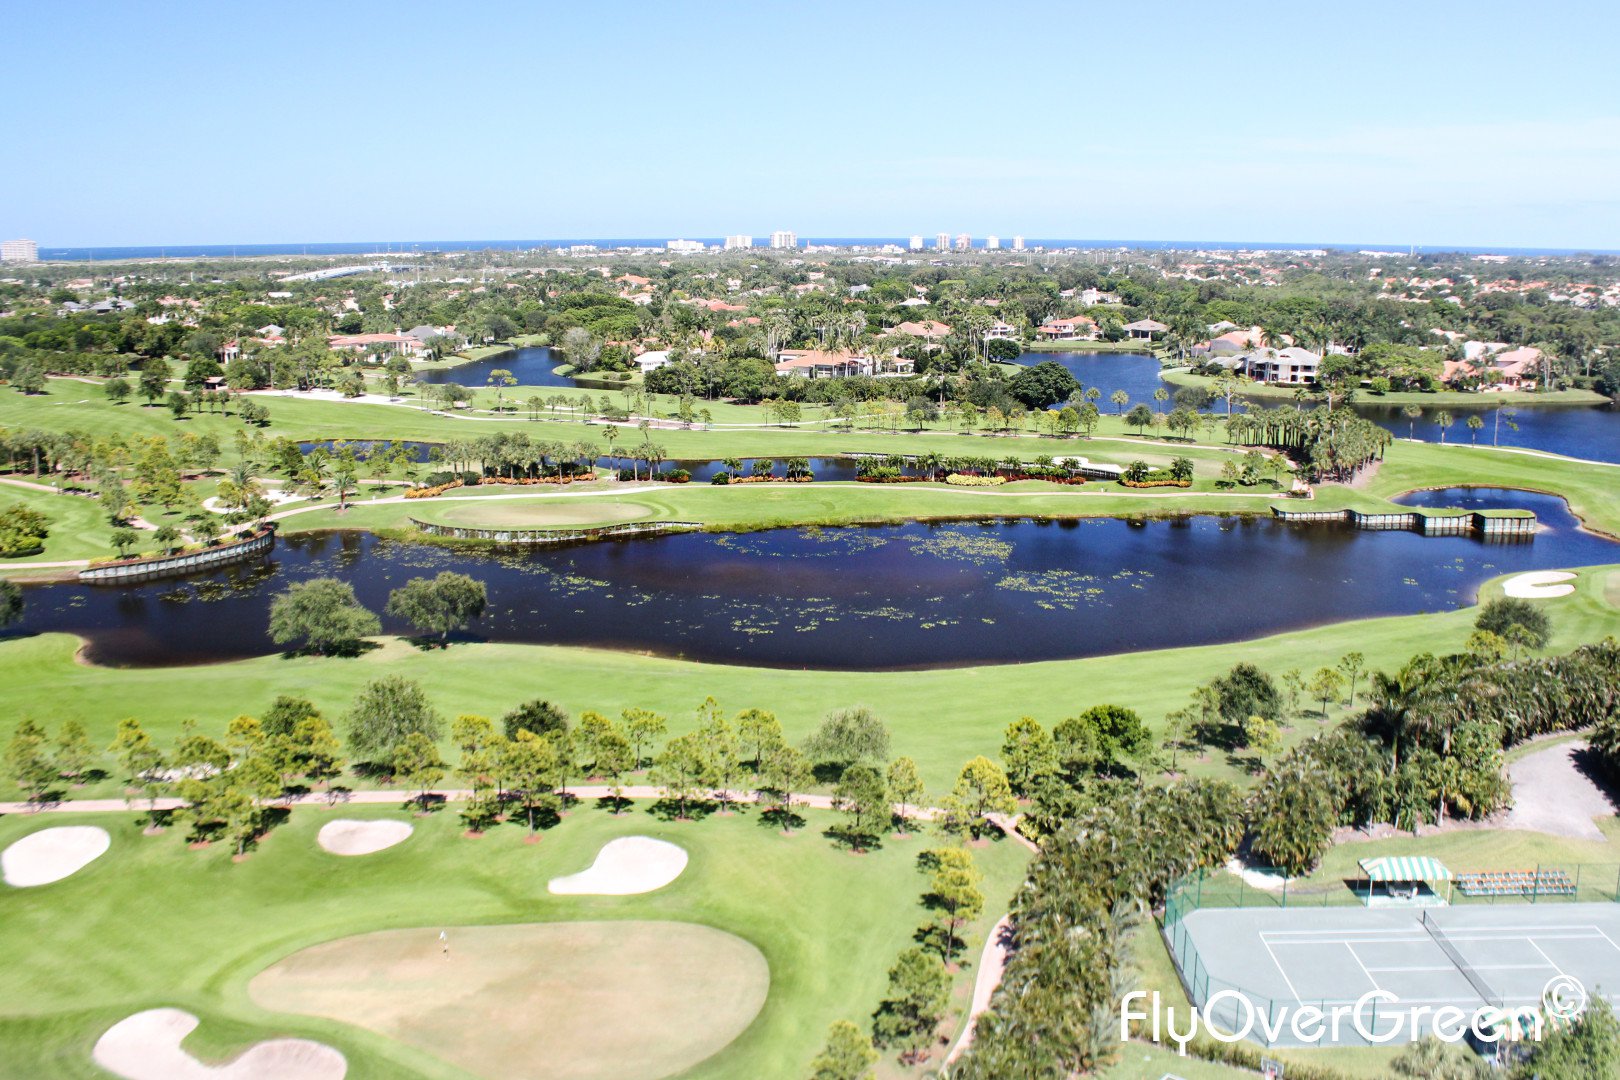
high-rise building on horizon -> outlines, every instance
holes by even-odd
[[[1021,252],[1025,250],[1025,244],[1024,237],[1020,236],[1014,236],[1012,240],[1012,250],[1016,252]]]
[[[972,242],[969,234],[964,233],[956,235],[955,242],[955,249],[958,251],[967,251],[971,249]]]
[[[985,246],[986,250],[999,250],[1000,246],[1000,241],[998,236],[990,235],[986,239]]]
[[[919,251],[924,249],[924,238],[920,235],[911,235],[908,248],[912,251]]]
[[[36,241],[25,239],[0,241],[0,262],[11,263],[32,263],[38,261],[38,246]]]
[[[949,250],[950,246],[950,235],[944,232],[936,234],[935,243],[936,249],[943,252]]]
[[[701,242],[682,239],[670,240],[666,245],[669,252],[684,254],[701,253],[706,246]]]
[[[772,232],[770,239],[770,248],[775,249],[796,249],[798,245],[797,235],[793,232],[784,230]]]
[[[753,239],[751,235],[733,235],[725,237],[723,248],[725,250],[735,250],[752,248],[753,243]]]

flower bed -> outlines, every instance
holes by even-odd
[[[923,482],[928,478],[916,476],[896,475],[875,475],[856,475],[856,481],[864,483],[880,483],[884,484],[895,483],[914,483]]]
[[[1122,486],[1139,489],[1168,487],[1181,488],[1191,488],[1191,481],[1171,479],[1153,479],[1138,481],[1123,479],[1119,481]]]
[[[959,474],[952,474],[946,477],[945,482],[949,485],[963,487],[990,487],[1003,485],[1008,482],[1005,477],[997,475],[993,476],[982,476]]]
[[[405,493],[405,499],[418,499],[434,497],[452,489],[465,486],[462,480],[458,479],[447,483],[426,487],[410,488]]]
[[[525,486],[566,484],[594,479],[594,475],[571,475],[515,478],[501,477],[483,477],[476,482],[480,486]]]

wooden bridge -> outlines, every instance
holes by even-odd
[[[460,539],[470,539],[512,544],[555,544],[656,535],[701,530],[701,523],[674,521],[659,521],[628,523],[592,528],[522,530],[518,529],[481,528],[441,525],[410,518],[411,524],[428,535]]]
[[[1272,506],[1272,513],[1279,521],[1345,524],[1357,529],[1411,531],[1427,535],[1474,535],[1490,540],[1527,540],[1534,537],[1539,523],[1533,514],[1500,515],[1481,512],[1456,512],[1428,513],[1420,510],[1396,512],[1366,513],[1352,509],[1334,510],[1295,510]]]
[[[133,559],[89,567],[78,572],[80,582],[95,584],[132,584],[159,578],[178,576],[250,559],[271,549],[274,542],[274,527],[270,526],[244,540],[175,555]]]

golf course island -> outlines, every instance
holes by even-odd
[[[130,262],[42,263],[0,287],[0,924],[0,1077],[116,1076],[131,1080],[757,1080],[1221,1079],[1278,1072],[1313,1080],[1476,1075],[1490,1056],[1512,1077],[1611,1039],[1620,874],[1620,416],[1613,407],[1616,306],[1523,298],[1525,281],[1620,281],[1603,260],[1413,263],[1374,252],[1232,253],[1217,264],[1172,251],[862,253],[817,248],[718,252],[519,250],[413,253],[408,269],[299,255]],[[1465,1011],[1536,1009],[1555,975],[1594,992],[1541,1046],[1504,1036],[1481,1050],[1413,1029],[1391,1040],[1243,1026],[1379,991]],[[1167,1038],[1197,1008],[1215,1024],[1182,1054]]]

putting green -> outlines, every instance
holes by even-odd
[[[436,928],[385,931],[335,940],[297,952],[257,975],[248,986],[253,1001],[267,1009],[319,1016],[354,1024],[410,1045],[477,1075],[505,1080],[656,1080],[692,1067],[725,1047],[747,1028],[764,1003],[771,979],[764,955],[743,939],[709,927],[677,921],[551,923],[447,928],[448,956]]]
[[[412,508],[412,516],[430,523],[473,528],[557,528],[570,526],[595,527],[637,520],[647,516],[647,508],[633,503],[568,499],[482,497],[459,502],[441,502],[430,507]]]

